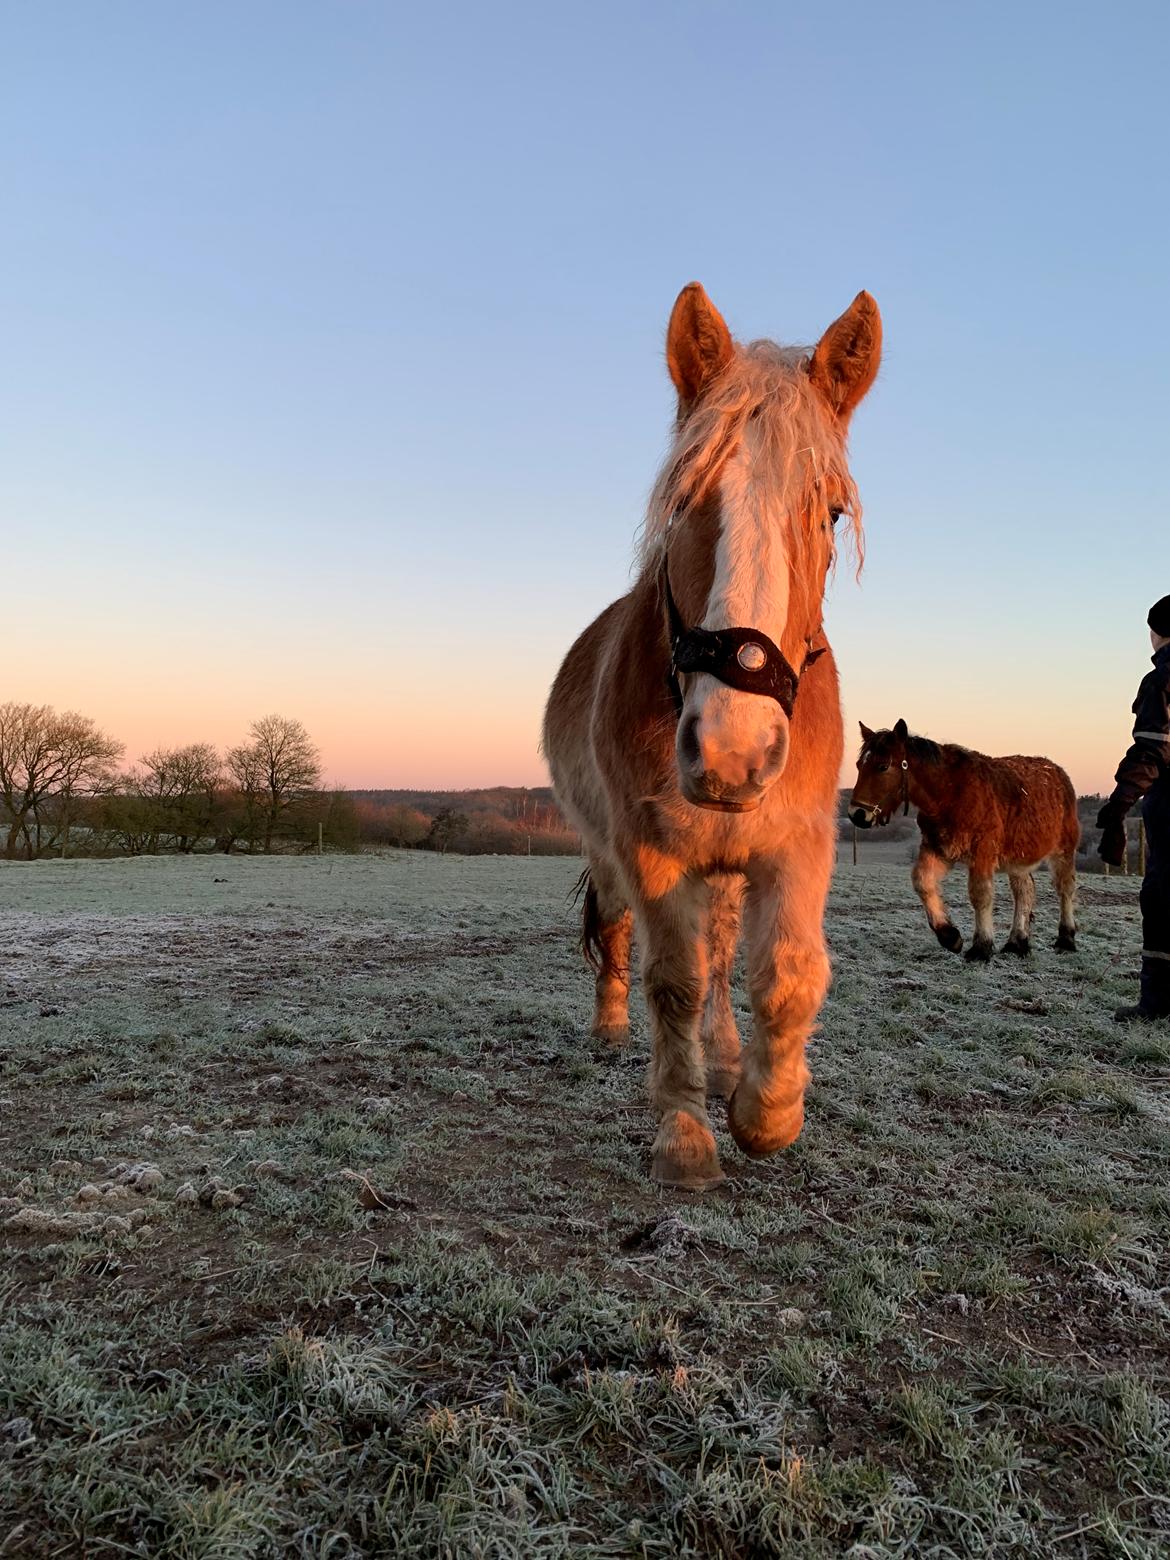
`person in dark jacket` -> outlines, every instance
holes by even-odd
[[[1153,670],[1144,677],[1133,706],[1135,717],[1133,742],[1116,772],[1114,791],[1099,813],[1097,824],[1104,831],[1097,852],[1110,865],[1121,865],[1126,848],[1125,817],[1140,798],[1147,839],[1147,869],[1140,896],[1143,925],[1143,943],[1140,1000],[1136,1005],[1119,1009],[1114,1016],[1118,1022],[1170,1019],[1170,596],[1165,596],[1150,611],[1148,619],[1154,651]]]

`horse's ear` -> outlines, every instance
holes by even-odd
[[[668,327],[666,352],[669,372],[682,402],[693,402],[731,359],[734,350],[731,337],[725,322],[699,283],[693,282],[685,287],[676,300]]]
[[[873,738],[875,734],[865,723],[859,721],[860,730],[864,743],[869,743]]]
[[[864,289],[857,296],[846,312],[829,327],[814,350],[808,369],[811,380],[839,419],[845,423],[874,382],[880,363],[882,339],[881,317],[876,302]]]
[[[894,728],[894,736],[903,741],[908,737],[908,729],[907,724],[904,719],[899,719]]]

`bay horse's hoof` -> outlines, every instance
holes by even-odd
[[[1031,955],[1031,948],[1030,939],[1026,938],[1021,939],[1009,938],[1000,951],[1005,954],[1010,954],[1023,958]]]
[[[966,961],[972,963],[989,963],[994,952],[992,942],[976,940],[966,952],[965,957]]]
[[[934,928],[936,937],[943,948],[956,953],[961,951],[963,946],[963,938],[957,927],[950,923]]]
[[[626,1047],[629,1042],[630,1034],[629,1025],[615,1026],[597,1026],[591,1032],[591,1039],[599,1044],[604,1051],[617,1051]]]
[[[758,1102],[749,1102],[738,1087],[728,1103],[728,1126],[737,1144],[748,1157],[759,1159],[765,1158],[791,1145],[802,1131],[804,1113],[803,1098],[782,1109],[770,1111],[761,1108]]]
[[[708,1190],[722,1183],[726,1179],[719,1163],[717,1147],[711,1130],[685,1111],[675,1110],[663,1117],[655,1141],[651,1175],[660,1185],[693,1191]]]
[[[1054,946],[1057,952],[1076,952],[1077,948],[1074,931],[1061,928],[1058,933]]]

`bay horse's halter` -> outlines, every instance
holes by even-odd
[[[667,678],[677,718],[682,714],[683,700],[678,673],[706,673],[736,690],[772,697],[791,720],[801,677],[808,666],[825,652],[827,645],[813,648],[811,639],[806,641],[806,652],[799,670],[794,669],[777,645],[759,629],[736,627],[712,631],[700,627],[687,628],[676,605],[670,585],[667,555],[663,552],[662,585],[667,610],[670,661]]]
[[[910,802],[909,796],[908,761],[905,757],[901,760],[901,789],[899,797],[893,808],[888,812],[875,803],[868,803],[852,798],[852,805],[869,815],[872,821],[882,826],[887,823],[901,805],[904,809],[903,816],[908,816]]]

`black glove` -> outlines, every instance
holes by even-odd
[[[1128,841],[1124,820],[1128,809],[1116,798],[1110,798],[1098,813],[1097,824],[1103,832],[1096,852],[1108,865],[1118,867],[1125,863]]]
[[[1129,809],[1115,796],[1111,796],[1104,804],[1097,815],[1096,826],[1102,829],[1110,829],[1119,824],[1123,823]]]

